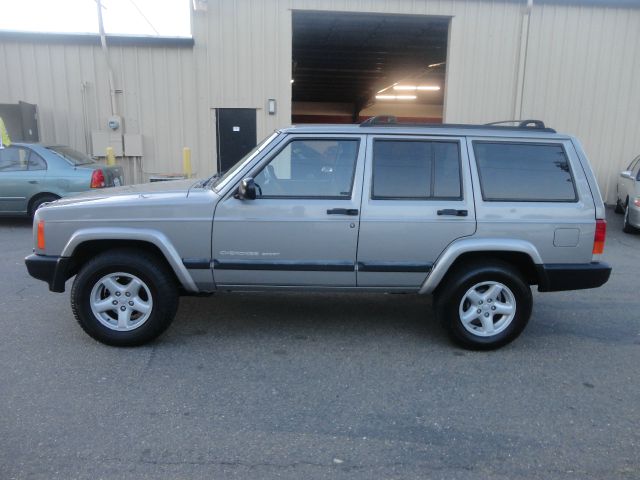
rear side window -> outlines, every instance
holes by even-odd
[[[373,148],[373,176],[372,199],[461,199],[459,142],[401,140],[375,140]]]
[[[577,201],[576,191],[567,156],[562,146],[557,144],[512,143],[502,142],[484,142],[474,141],[473,145],[484,201],[572,202]]]

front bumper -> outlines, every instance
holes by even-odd
[[[599,287],[608,281],[612,270],[610,266],[603,262],[593,262],[586,264],[545,264],[537,266],[539,280],[538,291],[545,292],[586,289]]]
[[[50,291],[61,293],[65,291],[65,286],[66,280],[70,277],[69,273],[72,259],[68,257],[49,256],[32,254],[25,258],[25,263],[28,271],[31,276],[37,279],[42,280],[48,283]]]

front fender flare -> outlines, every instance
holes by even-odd
[[[190,292],[198,292],[198,288],[183,263],[179,254],[167,236],[158,230],[115,227],[99,228],[89,228],[76,231],[70,238],[66,244],[61,254],[62,257],[72,257],[75,250],[79,245],[88,241],[103,240],[128,240],[148,242],[156,246],[162,253],[176,275],[183,287]]]

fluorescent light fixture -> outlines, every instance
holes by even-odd
[[[393,87],[393,89],[399,91],[438,91],[440,90],[440,86],[435,85],[431,86],[427,85],[418,86],[406,85],[408,86],[401,85],[397,85]]]
[[[294,79],[291,79],[290,82],[292,85],[294,83]]]
[[[432,68],[440,66],[445,64],[447,62],[439,62],[441,63],[436,63],[428,65],[428,68]]]
[[[418,97],[415,95],[376,95],[376,99],[381,100],[414,100]]]

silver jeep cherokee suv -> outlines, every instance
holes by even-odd
[[[58,200],[37,210],[34,220],[34,253],[25,259],[30,275],[47,282],[51,291],[63,293],[66,281],[75,275],[71,295],[72,310],[81,327],[93,338],[113,346],[140,345],[160,335],[173,321],[181,294],[201,294],[222,290],[320,290],[406,292],[434,295],[435,312],[455,341],[468,349],[492,349],[507,344],[519,335],[528,322],[532,308],[531,284],[543,292],[597,287],[608,281],[611,268],[596,259],[603,250],[606,229],[604,205],[591,169],[579,141],[532,121],[515,126],[405,125],[372,119],[358,126],[298,126],[277,131],[224,174],[198,181],[191,180],[121,187]]]

